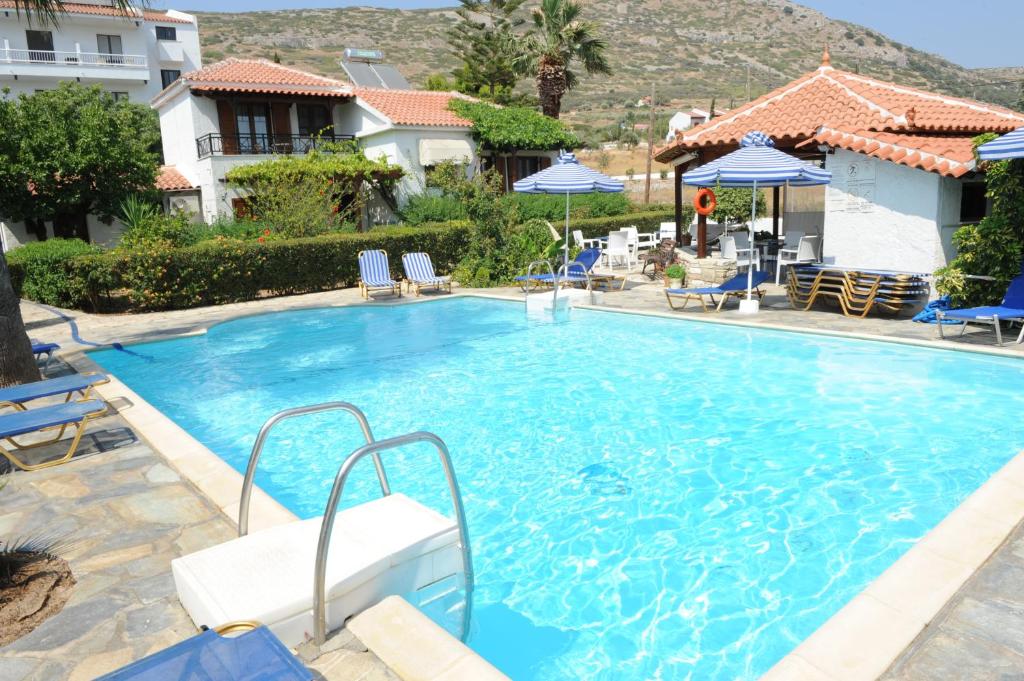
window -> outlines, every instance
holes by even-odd
[[[121,56],[123,53],[121,36],[117,35],[98,34],[97,37],[98,52],[102,55],[101,60],[109,64],[122,64],[124,61]]]
[[[319,133],[332,125],[330,112],[327,106],[321,105],[315,105],[301,104],[297,106],[298,132],[300,136],[310,136]]]
[[[176,27],[158,26],[156,28],[156,39],[162,41],[176,41]]]
[[[161,80],[163,88],[166,88],[178,79],[181,74],[181,70],[167,69],[162,69],[160,72],[161,76]]]
[[[236,105],[235,109],[236,127],[239,138],[239,152],[244,153],[260,153],[268,150],[269,136],[269,105],[261,103],[245,103]]]
[[[960,208],[960,223],[976,223],[986,216],[987,211],[986,186],[982,183],[964,183],[962,186],[962,192]]]
[[[110,93],[111,94],[115,102],[125,101],[129,100],[129,92],[119,92],[115,91]]]
[[[516,167],[517,173],[516,178],[519,179],[524,178],[537,172],[540,170],[540,161],[539,157],[531,156],[525,157],[517,157],[516,161],[517,161]]]
[[[26,30],[26,39],[29,56],[29,61],[36,61],[53,62],[55,59],[52,32],[39,30]]]

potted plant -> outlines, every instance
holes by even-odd
[[[674,264],[668,266],[665,270],[665,280],[667,288],[682,288],[685,275],[685,268],[679,264]]]

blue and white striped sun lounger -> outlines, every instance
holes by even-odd
[[[0,444],[0,453],[18,468],[30,471],[57,465],[68,461],[76,450],[88,422],[105,414],[106,406],[102,401],[96,400],[67,402],[28,410],[22,410],[0,415],[0,439],[10,445]],[[69,426],[75,426],[76,432],[66,453],[61,457],[36,464],[26,463],[15,454],[15,450],[26,450],[57,443]],[[20,443],[13,438],[33,433],[51,432],[55,430],[57,434],[48,439],[27,443]]]
[[[35,356],[37,363],[45,354],[46,360],[43,366],[44,371],[48,368],[53,358],[53,355],[56,350],[60,349],[61,345],[54,343],[45,343],[32,340],[32,351]]]
[[[364,299],[368,299],[371,290],[387,290],[401,297],[401,287],[399,283],[391,278],[387,253],[383,250],[368,250],[359,252],[358,259],[360,274],[359,288]]]
[[[186,680],[231,681],[239,679],[272,679],[276,681],[312,681],[312,674],[266,626],[258,626],[237,636],[229,637],[220,635],[243,627],[252,628],[252,623],[240,623],[206,630],[199,634],[98,678],[96,681],[178,681]]]
[[[968,323],[976,323],[989,324],[994,327],[997,344],[1003,345],[1000,321],[1022,321],[1022,329],[1016,340],[1017,345],[1024,342],[1024,272],[1014,278],[1010,283],[1000,306],[988,306],[960,309],[940,310],[936,311],[940,338],[945,338],[943,331],[943,320],[956,320],[964,322],[960,335],[966,331]]]
[[[694,299],[698,300],[706,313],[710,309],[705,300],[705,296],[710,298],[712,304],[716,306],[714,311],[720,311],[729,297],[745,297],[748,285],[748,273],[741,273],[716,287],[665,289],[666,297],[672,309],[684,309],[689,300]],[[758,288],[771,278],[767,271],[753,271],[752,276],[752,287],[759,300],[765,294]],[[683,304],[677,308],[673,303],[673,298],[682,298]],[[713,296],[720,295],[722,299],[716,304]]]
[[[108,383],[109,379],[105,374],[75,374],[18,385],[0,389],[0,410],[4,407],[12,407],[17,410],[25,410],[24,403],[38,399],[60,395],[66,395],[65,402],[70,402],[75,393],[79,393],[82,399],[90,399],[93,387]]]
[[[412,291],[415,286],[415,294],[419,297],[422,287],[433,287],[439,290],[446,288],[451,293],[452,282],[450,276],[440,276],[436,275],[430,256],[423,252],[404,253],[402,259],[408,290]]]

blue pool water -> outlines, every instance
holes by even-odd
[[[254,436],[267,416],[285,407],[341,399],[363,407],[379,438],[424,428],[438,433],[449,445],[465,498],[477,576],[471,646],[515,679],[752,679],[761,674],[827,619],[1017,452],[1024,442],[1019,414],[1024,410],[1024,362],[978,355],[594,311],[574,311],[571,321],[554,324],[526,320],[521,303],[455,297],[416,305],[310,310],[247,318],[214,327],[204,336],[95,352],[91,356],[237,469],[243,470]],[[337,465],[361,438],[352,420],[336,415],[290,422],[269,443],[257,483],[302,518],[320,515]],[[438,463],[424,451],[392,451],[385,458],[393,487],[446,512],[450,509]],[[350,504],[377,495],[372,467],[367,461],[351,485]]]

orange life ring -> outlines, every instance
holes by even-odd
[[[699,189],[694,198],[693,204],[696,211],[699,215],[706,216],[710,215],[715,209],[717,205],[717,200],[713,190],[706,188]]]

